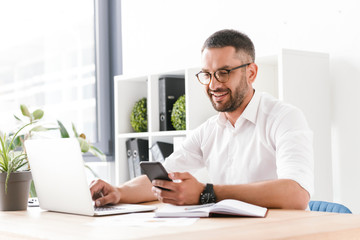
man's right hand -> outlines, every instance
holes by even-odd
[[[90,189],[91,195],[97,207],[103,206],[107,204],[115,204],[119,203],[121,195],[119,189],[100,179],[96,179],[98,180],[93,180],[90,185]]]

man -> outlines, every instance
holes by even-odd
[[[91,185],[91,192],[97,206],[119,202],[135,203],[156,200],[177,205],[202,204],[228,199],[236,199],[261,206],[271,208],[306,209],[313,190],[313,161],[312,134],[301,111],[294,107],[281,102],[267,94],[256,92],[252,87],[259,69],[255,63],[255,50],[252,42],[245,34],[232,30],[223,30],[215,33],[206,40],[202,49],[202,70],[196,75],[200,83],[203,84],[213,106],[220,114],[209,119],[192,133],[184,142],[181,149],[173,153],[165,162],[164,166],[170,172],[169,176],[173,181],[155,180],[151,183],[146,176],[141,176],[130,181],[119,187],[112,186],[101,180],[94,181]],[[207,167],[212,184],[202,184],[187,171]],[[99,192],[104,193],[103,197],[99,196]],[[158,187],[169,189],[169,192]]]

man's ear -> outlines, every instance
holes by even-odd
[[[255,63],[251,63],[251,64],[247,66],[247,76],[248,82],[249,84],[253,84],[257,75],[258,67]]]

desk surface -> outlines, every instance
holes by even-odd
[[[188,226],[166,227],[153,228],[145,227],[130,227],[110,225],[111,226],[98,226],[91,224],[97,221],[98,217],[90,217],[44,211],[37,208],[28,208],[27,211],[0,212],[0,238],[3,239],[158,239],[156,240],[167,239],[241,239],[356,239],[360,238],[360,215],[288,210],[269,210],[265,218],[249,218],[245,217],[221,218],[203,218]],[[110,216],[106,217],[100,217],[109,220],[117,216]]]

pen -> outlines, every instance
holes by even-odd
[[[210,204],[198,205],[185,208],[185,210],[191,210],[195,209],[208,207],[213,205],[216,203],[208,203]]]

